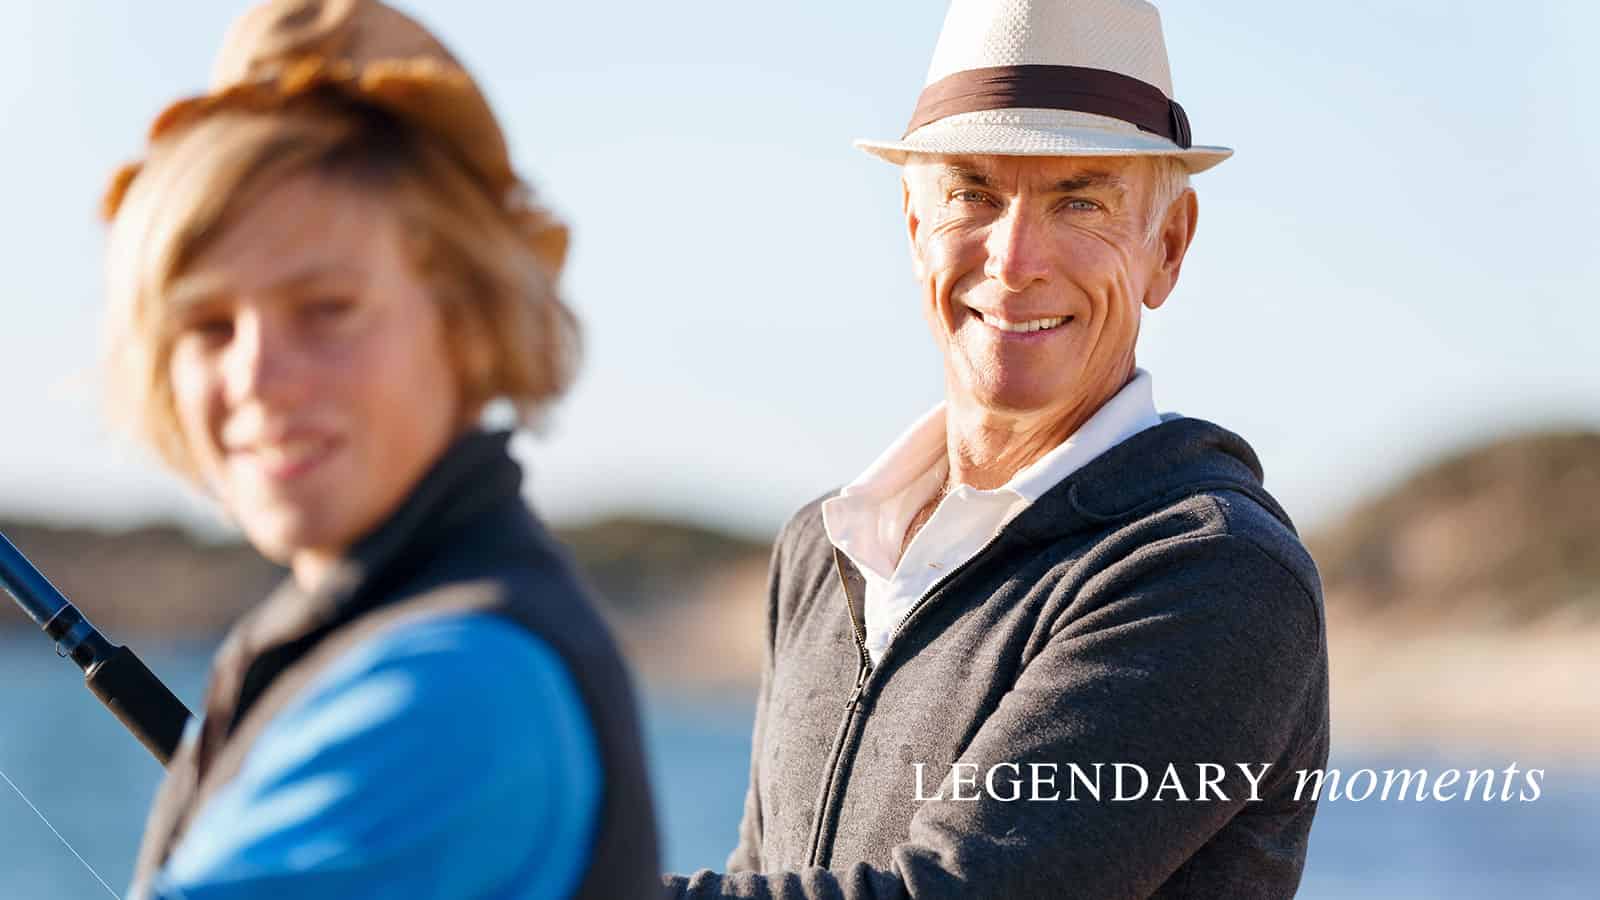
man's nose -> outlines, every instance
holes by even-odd
[[[1013,203],[991,227],[987,243],[988,256],[984,271],[986,276],[1001,283],[1004,287],[1013,292],[1021,292],[1034,283],[1048,279],[1049,267],[1046,226],[1031,209],[1020,203]]]
[[[224,353],[222,362],[224,389],[230,405],[254,400],[276,405],[292,401],[302,388],[302,364],[293,345],[292,337],[267,317],[248,309],[235,317],[233,336]]]

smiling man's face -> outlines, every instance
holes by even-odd
[[[1192,234],[1197,210],[1193,191],[1186,191],[1174,202],[1152,212],[1152,199],[1158,191],[1157,166],[1150,158],[951,156],[915,156],[904,165],[905,209],[916,276],[923,287],[924,311],[945,361],[947,401],[1005,415],[1027,415],[1099,405],[1120,389],[1132,372],[1142,307],[1157,308],[1170,293]]]

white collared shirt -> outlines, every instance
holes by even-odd
[[[1014,475],[1003,487],[985,491],[961,484],[947,494],[901,556],[900,549],[912,518],[945,483],[949,470],[944,403],[939,404],[905,431],[865,472],[822,505],[824,526],[831,543],[853,561],[865,580],[864,612],[867,649],[876,665],[903,617],[940,579],[975,556],[1008,521],[1073,472],[1128,437],[1163,421],[1154,407],[1151,378],[1147,371],[1137,367],[1133,378],[1062,443]]]

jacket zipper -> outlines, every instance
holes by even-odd
[[[886,656],[894,644],[894,640],[920,610],[952,580],[975,564],[995,546],[1001,542],[1005,529],[1003,528],[984,545],[964,564],[955,568],[938,581],[913,604],[893,629],[884,651]]]
[[[858,654],[858,671],[853,691],[845,703],[843,716],[831,754],[832,764],[820,800],[808,855],[811,865],[816,865],[822,831],[832,800],[845,740],[848,735],[851,720],[855,713],[868,675],[872,669],[871,657],[865,645],[864,628],[855,616],[851,603],[849,585],[844,573],[844,561],[838,548],[833,548],[836,573],[842,590],[847,614]]]
[[[868,677],[875,668],[865,645],[864,627],[858,622],[850,603],[850,590],[844,575],[842,552],[833,547],[836,568],[859,657],[859,668],[853,692],[846,701],[844,714],[832,752],[832,762],[814,826],[808,865],[819,866],[822,833],[829,813],[844,757],[844,747],[849,735],[851,720],[859,706]],[[931,587],[907,612],[893,630],[885,654],[892,651],[894,639],[918,611],[957,576],[974,565],[1000,543],[1005,532],[1003,528],[963,564],[953,569]]]
[[[865,645],[865,637],[864,626],[857,620],[850,602],[850,592],[848,583],[844,575],[844,560],[842,551],[835,547],[833,551],[836,572],[844,595],[847,617],[850,621],[862,671],[858,675],[856,690],[849,705],[859,698],[861,686],[864,681],[866,672],[872,668],[870,655]]]

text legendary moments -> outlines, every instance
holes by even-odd
[[[1238,795],[1248,802],[1260,802],[1260,790],[1272,766],[1268,763],[1196,763],[1187,781],[1180,774],[1188,768],[1171,763],[1156,772],[1134,763],[1094,763],[1090,765],[1045,763],[998,763],[984,771],[977,763],[953,763],[929,794],[925,763],[915,763],[915,800],[976,801],[985,797],[1001,802],[1086,800],[1179,802],[1228,801]],[[1539,799],[1544,769],[1520,770],[1515,762],[1502,769],[1442,769],[1430,776],[1428,769],[1358,769],[1346,774],[1337,769],[1295,770],[1296,798],[1365,801],[1381,788],[1379,799],[1452,800],[1512,801],[1529,802]],[[1242,775],[1244,785],[1235,784],[1232,795],[1222,784],[1234,771]]]

